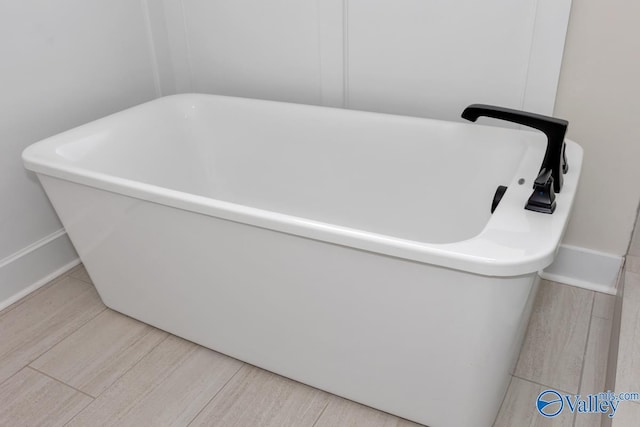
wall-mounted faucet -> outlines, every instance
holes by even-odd
[[[534,182],[534,191],[525,208],[536,212],[551,213],[555,210],[555,194],[561,191],[563,183],[563,174],[568,171],[568,164],[566,159],[564,139],[569,123],[565,120],[523,111],[483,104],[472,104],[463,111],[462,118],[475,122],[481,116],[503,120],[534,128],[543,132],[547,137],[548,142],[546,152],[538,176]]]

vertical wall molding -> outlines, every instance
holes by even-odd
[[[531,69],[531,62],[533,55],[533,49],[535,38],[535,28],[537,20],[538,8],[540,1],[536,0],[532,9],[531,32],[531,38],[529,48],[529,56],[526,75],[525,78],[525,83],[522,88],[521,101],[519,108],[524,110],[526,101],[527,93],[527,83],[529,80]],[[518,128],[522,128],[522,126],[518,126]]]
[[[561,67],[564,50],[564,43],[558,43],[558,40],[565,40],[567,31],[571,5],[571,0],[558,1],[554,0],[538,0],[537,4],[530,58],[524,97],[523,102],[523,109],[549,115],[553,114]]]
[[[192,91],[192,76],[188,45],[184,2],[180,0],[151,1],[154,6],[149,10],[157,12],[152,17],[155,40],[161,40],[164,45],[162,49],[163,54],[160,58],[161,75],[167,76],[162,81],[163,94],[187,93]]]
[[[343,71],[343,89],[344,107],[349,109],[349,0],[343,0],[343,26],[342,30],[343,34],[343,62],[344,66]]]
[[[141,7],[145,22],[149,48],[151,59],[153,66],[152,68],[154,84],[157,97],[161,97],[163,93],[160,75],[160,70],[161,66],[158,55],[157,50],[165,44],[158,40],[159,34],[154,34],[154,23],[157,24],[162,23],[162,19],[152,19],[151,15],[152,13],[148,0],[141,0]],[[154,1],[154,11],[158,11],[158,9]],[[162,12],[161,8],[159,11]]]
[[[346,103],[345,94],[345,55],[344,51],[345,43],[344,25],[345,17],[343,13],[345,0],[317,0],[319,40],[319,59],[321,80],[320,85],[322,105],[336,107],[344,107]]]
[[[182,33],[184,48],[184,54],[183,56],[186,63],[187,72],[188,80],[179,83],[186,89],[185,91],[191,92],[193,88],[193,71],[191,51],[190,47],[188,34],[187,29],[187,16],[185,8],[186,8],[184,0],[179,0],[180,10],[180,15],[182,23],[183,32]]]

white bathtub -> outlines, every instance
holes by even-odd
[[[582,150],[574,142],[566,142],[570,168],[552,216],[524,210],[547,145],[544,134],[476,125],[209,95],[181,95],[162,98],[113,115],[34,144],[22,153],[26,167],[36,172],[107,306],[177,335],[268,370],[373,407],[431,426],[490,426],[498,410],[519,351],[537,281],[537,271],[551,263],[567,223],[581,168]],[[498,184],[510,186],[494,215],[490,214],[491,200]]]

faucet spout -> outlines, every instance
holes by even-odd
[[[465,109],[462,114],[462,118],[475,122],[480,116],[504,120],[533,128],[542,131],[547,137],[547,147],[540,171],[551,171],[551,176],[555,193],[559,193],[563,185],[563,174],[568,171],[568,166],[564,149],[565,145],[564,140],[568,125],[568,121],[556,118],[523,111],[496,106],[481,104],[472,104]]]

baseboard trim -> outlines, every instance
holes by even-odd
[[[61,229],[0,261],[0,311],[81,263],[64,229]],[[539,273],[542,278],[590,290],[613,295],[617,294],[617,281],[623,261],[622,257],[573,246],[561,245],[554,263]]]
[[[78,256],[64,229],[61,229],[11,255],[0,260],[0,310],[7,307],[80,263]]]
[[[544,279],[558,282],[590,290],[613,295],[617,294],[617,281],[623,262],[623,257],[568,245],[561,245],[555,260],[551,265],[540,272],[540,276]]]

